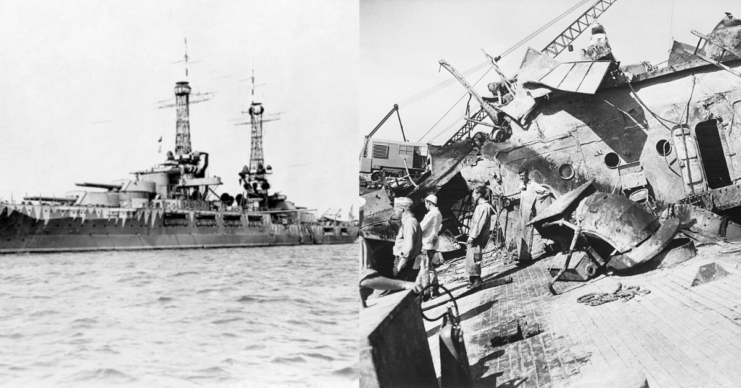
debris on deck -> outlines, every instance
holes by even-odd
[[[391,250],[399,226],[388,220],[394,197],[409,197],[413,202],[412,214],[420,220],[425,213],[423,198],[434,193],[444,223],[439,252],[444,262],[437,268],[439,282],[452,293],[421,303],[421,313],[432,316],[443,313],[452,299],[461,310],[455,316],[457,332],[446,341],[437,335],[446,324],[424,322],[435,371],[445,385],[453,385],[446,375],[461,377],[464,365],[449,372],[450,366],[468,359],[473,386],[509,386],[546,387],[601,383],[617,386],[739,386],[741,371],[733,364],[741,355],[741,343],[727,338],[741,338],[741,296],[739,260],[741,233],[741,118],[741,72],[741,22],[728,13],[708,35],[692,32],[701,39],[696,46],[674,41],[668,62],[659,68],[647,62],[625,66],[616,61],[602,26],[593,25],[591,45],[583,50],[583,62],[558,62],[558,49],[528,50],[515,77],[506,77],[493,57],[486,56],[501,78],[489,86],[492,97],[481,96],[447,61],[439,61],[459,81],[479,107],[467,106],[464,126],[442,146],[367,138],[361,157],[361,194],[366,200],[367,224],[360,230],[376,254],[379,274],[390,273]],[[473,214],[472,188],[486,186],[493,211],[490,240],[482,256],[483,286],[465,289],[467,278],[462,260]],[[621,371],[612,381],[611,370]]]

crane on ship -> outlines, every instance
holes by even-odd
[[[457,72],[448,62],[441,61],[440,65],[450,71],[453,77],[412,96],[394,105],[391,110],[365,138],[365,142],[361,154],[361,158],[367,157],[368,141],[395,112],[399,118],[403,140],[407,142],[401,123],[399,110],[423,99],[453,84],[457,81],[463,84],[467,91],[420,139],[420,143],[467,95],[477,100],[480,107],[473,112],[467,104],[466,114],[460,119],[466,120],[464,124],[444,145],[450,144],[466,138],[470,138],[473,130],[478,125],[486,125],[492,127],[492,137],[495,141],[504,139],[509,129],[507,125],[500,124],[499,120],[505,120],[510,126],[514,123],[491,103],[502,103],[503,97],[488,98],[479,96],[472,88],[482,80],[489,70],[494,69],[510,92],[514,91],[509,77],[505,76],[497,64],[500,59],[512,52],[534,37],[589,1],[581,1],[520,41],[500,55],[493,57],[485,53],[487,60],[462,73]],[[554,58],[561,54],[564,50],[572,48],[571,44],[601,16],[616,0],[597,0],[574,21],[543,48],[541,52]],[[464,78],[475,73],[486,67],[490,68],[471,86]],[[456,120],[453,124],[443,129],[442,133],[453,127],[460,120]],[[483,122],[488,116],[495,124],[490,124]]]
[[[487,125],[493,127],[492,140],[501,142],[508,133],[501,130],[511,130],[497,126],[497,116],[492,115],[492,109],[505,119],[510,118],[491,104],[492,100],[480,97],[477,93],[453,67],[441,60],[440,64],[452,73],[457,80],[467,89],[467,94],[478,100],[480,109],[473,115],[469,115],[470,109],[468,105],[464,118],[466,122],[444,145],[448,145],[465,138],[470,137],[475,125]],[[573,50],[572,43],[600,17],[616,0],[598,0],[541,50],[541,52],[554,58],[567,49]],[[505,88],[513,96],[515,91],[509,77],[505,76],[497,64],[502,57],[519,47],[527,41],[553,24],[575,9],[584,4],[588,0],[584,0],[579,3],[533,33],[499,56],[492,57],[484,51],[488,63],[498,74]],[[482,121],[486,116],[490,117],[495,125],[487,124]],[[494,101],[501,104],[506,102],[499,93],[498,97]],[[506,120],[511,125],[516,123],[511,120]]]

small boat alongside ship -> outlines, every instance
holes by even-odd
[[[262,128],[264,108],[260,102],[251,101],[249,110],[252,139],[250,163],[238,172],[243,192],[234,196],[224,193],[217,195],[214,189],[222,184],[221,178],[208,173],[209,153],[192,150],[190,139],[189,100],[191,89],[187,81],[176,82],[175,93],[177,116],[175,153],[169,151],[164,162],[151,168],[134,172],[134,179],[124,179],[108,183],[86,182],[76,184],[84,190],[61,196],[28,196],[19,201],[0,202],[0,253],[19,253],[118,250],[218,248],[283,245],[352,243],[356,240],[358,229],[354,220],[318,219],[311,209],[296,206],[281,193],[271,193],[267,176],[272,173],[272,168],[264,163],[262,144]]]

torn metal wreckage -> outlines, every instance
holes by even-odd
[[[480,96],[446,60],[439,63],[457,78],[480,107],[467,110],[466,124],[443,146],[373,139],[370,134],[361,153],[360,192],[365,201],[361,236],[366,240],[380,275],[392,277],[393,256],[390,252],[399,226],[390,220],[394,197],[410,197],[414,202],[413,212],[419,220],[424,213],[423,198],[435,193],[443,219],[443,232],[452,243],[440,249],[447,261],[463,255],[466,237],[473,210],[470,194],[475,186],[487,185],[494,212],[490,244],[525,268],[540,258],[551,257],[549,288],[556,295],[555,281],[586,281],[604,273],[628,274],[636,270],[662,268],[688,260],[697,254],[696,243],[718,242],[722,244],[741,238],[741,72],[741,21],[728,14],[708,35],[692,31],[700,39],[695,46],[674,41],[668,60],[661,68],[645,63],[625,66],[616,61],[608,44],[597,42],[583,51],[583,61],[563,63],[553,59],[548,51],[529,48],[515,77],[505,77],[497,67],[496,59],[487,56],[502,80],[489,86],[493,97]],[[526,197],[528,181],[537,184],[535,199]],[[545,193],[553,195],[550,206],[540,206]]]
[[[368,137],[361,158],[360,193],[365,200],[363,236],[369,240],[392,241],[397,231],[388,221],[394,197],[406,196],[414,200],[416,215],[424,214],[423,197],[435,193],[444,217],[444,228],[455,236],[465,236],[471,212],[470,192],[477,185],[488,185],[496,212],[494,233],[498,244],[515,251],[524,226],[532,220],[522,220],[520,171],[528,169],[530,179],[559,196],[583,188],[588,181],[596,191],[607,193],[609,198],[631,207],[627,214],[637,214],[641,210],[655,217],[663,212],[679,217],[683,225],[697,219],[691,228],[722,237],[741,237],[741,149],[741,78],[732,67],[737,67],[741,53],[741,21],[728,16],[708,36],[702,35],[697,47],[675,42],[665,67],[637,65],[622,66],[603,57],[598,60],[561,63],[531,48],[527,52],[517,75],[495,90],[492,98],[482,97],[458,75],[471,94],[481,101],[481,109],[492,122],[485,132],[474,132],[476,126],[466,125],[454,136],[457,140],[442,146],[402,142],[382,141]],[[613,256],[633,250],[658,229],[658,222],[642,227],[639,236],[628,236],[630,229],[604,230],[599,238],[613,247]],[[632,245],[620,240],[632,237]],[[518,254],[520,262],[531,259]],[[440,62],[457,74],[447,62]],[[604,207],[598,213],[607,218]]]

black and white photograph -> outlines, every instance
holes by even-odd
[[[9,387],[76,386],[188,387],[193,386],[256,387],[343,387],[357,384],[357,274],[358,198],[356,190],[357,121],[358,3],[342,1],[36,1],[0,1],[0,159],[3,165],[0,181],[0,385]]]
[[[732,0],[316,0],[160,0],[0,1],[0,354],[0,387],[303,387],[424,388],[741,387],[741,268],[741,6]]]
[[[361,139],[359,191],[362,199],[360,238],[360,387],[738,387],[741,381],[737,360],[741,349],[741,269],[741,10],[737,2],[664,0],[386,1],[360,1],[359,128]]]

